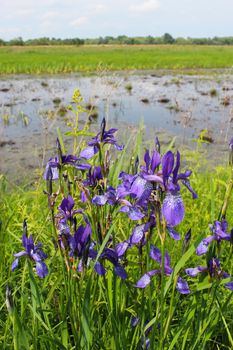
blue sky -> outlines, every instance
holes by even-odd
[[[66,38],[71,37],[90,38],[109,35],[114,36],[125,34],[129,36],[142,36],[146,35],[161,36],[167,31],[175,37],[183,36],[198,37],[229,36],[233,36],[233,22],[232,18],[233,10],[233,0],[114,0],[0,0],[0,38],[7,40],[21,36],[25,39],[45,36]]]

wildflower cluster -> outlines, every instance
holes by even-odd
[[[189,181],[192,171],[188,169],[181,171],[181,153],[169,151],[163,154],[157,137],[152,151],[146,150],[144,154],[144,163],[140,166],[138,156],[130,171],[120,171],[117,181],[113,182],[112,169],[114,165],[111,159],[109,150],[112,145],[120,152],[125,148],[118,144],[115,134],[117,129],[106,130],[106,122],[103,118],[100,130],[85,147],[74,154],[67,154],[57,138],[57,155],[49,159],[44,174],[47,186],[45,193],[48,198],[55,241],[55,248],[60,255],[70,278],[76,277],[77,281],[93,270],[99,277],[108,276],[113,272],[114,280],[124,283],[136,293],[154,283],[159,285],[160,311],[155,315],[162,346],[163,340],[164,324],[164,312],[163,308],[166,291],[170,285],[169,280],[174,282],[173,294],[176,290],[184,297],[191,293],[187,280],[201,274],[207,274],[211,283],[231,276],[221,268],[220,257],[220,247],[223,241],[232,242],[232,230],[228,232],[228,225],[224,215],[210,226],[211,234],[200,242],[196,249],[197,256],[207,255],[206,264],[185,268],[170,264],[172,260],[167,249],[167,242],[183,241],[183,253],[188,251],[191,239],[191,228],[185,235],[183,239],[177,227],[185,218],[185,206],[181,192],[182,187],[190,192],[190,196],[195,200],[197,196]],[[48,269],[45,263],[47,256],[43,251],[41,243],[35,244],[32,236],[28,236],[26,222],[24,220],[22,242],[24,250],[14,255],[15,259],[12,265],[12,271],[18,267],[19,259],[24,256],[35,265],[37,275],[42,278],[48,275]],[[139,348],[149,348],[150,344],[149,334],[153,327],[146,326],[145,317],[141,322],[138,317],[133,317],[130,325],[136,329],[140,321],[145,328],[140,337]],[[233,281],[224,284],[227,289],[233,290]],[[132,266],[138,267],[132,275]]]
[[[74,201],[71,195],[68,195],[68,197],[63,199],[61,204],[58,209],[57,221],[58,227],[58,239],[61,249],[65,251],[65,257],[71,258],[72,266],[75,269],[79,272],[81,272],[89,266],[91,261],[94,260],[94,268],[97,273],[102,276],[106,273],[103,263],[106,260],[112,263],[116,275],[123,279],[127,277],[124,267],[119,263],[119,259],[116,251],[111,246],[111,241],[110,239],[103,251],[97,259],[98,253],[97,246],[102,243],[101,229],[99,225],[97,226],[99,242],[95,241],[92,237],[92,229],[88,219],[81,209],[77,210],[73,210],[74,206]],[[83,218],[84,223],[77,227],[77,221],[76,214],[81,214]]]
[[[192,171],[180,172],[180,154],[177,150],[176,155],[169,151],[161,156],[159,140],[155,139],[155,148],[151,153],[147,149],[144,155],[144,165],[139,166],[139,159],[136,160],[133,174],[122,171],[119,175],[119,185],[113,188],[108,177],[110,169],[110,158],[109,151],[104,152],[104,146],[113,144],[117,150],[123,150],[123,146],[119,146],[114,135],[117,130],[113,129],[106,131],[106,122],[103,118],[100,131],[80,153],[79,157],[71,155],[64,155],[61,150],[60,143],[57,139],[58,156],[51,158],[47,164],[44,176],[52,188],[52,181],[64,177],[64,170],[67,164],[77,171],[81,171],[81,175],[76,175],[74,179],[76,187],[80,189],[79,209],[74,209],[75,202],[71,194],[63,198],[55,218],[58,235],[59,246],[63,250],[67,266],[70,266],[70,258],[72,257],[72,268],[79,272],[85,270],[93,259],[95,271],[100,275],[104,275],[106,271],[105,266],[106,260],[112,264],[115,274],[124,280],[128,277],[124,265],[127,260],[127,250],[136,246],[142,256],[142,248],[151,242],[153,232],[157,228],[160,240],[164,242],[167,231],[171,238],[177,240],[181,238],[175,228],[184,219],[185,209],[182,197],[180,193],[181,185],[185,186],[191,193],[194,200],[197,196],[188,182]],[[99,254],[98,250],[110,225],[113,212],[123,213],[132,221],[137,222],[128,238],[123,241],[119,241],[119,236],[110,237]],[[156,246],[151,245],[150,257],[160,264],[160,269],[146,272],[134,286],[144,289],[149,283],[152,276],[157,275],[171,276],[173,270],[170,265],[170,258],[167,252],[164,256]],[[177,281],[177,290],[183,294],[189,294],[189,289],[187,284],[180,276]],[[108,217],[101,221],[101,216],[107,204]],[[160,230],[163,225],[163,232]],[[52,193],[48,194],[50,198]],[[77,193],[73,194],[77,197]]]
[[[24,247],[25,250],[18,252],[20,253],[13,254],[16,258],[12,264],[12,271],[14,271],[18,266],[19,262],[19,258],[25,256],[30,260],[36,263],[36,271],[37,275],[41,278],[43,278],[48,274],[48,270],[47,266],[44,261],[47,257],[47,255],[43,252],[41,243],[36,244],[35,246],[34,241],[32,236],[31,234],[28,238],[27,231],[27,227],[26,220],[24,220],[23,227],[22,243]]]
[[[215,255],[215,249],[212,249],[212,251],[208,252],[209,245],[213,242],[216,242],[218,245],[219,256],[220,254],[220,245],[222,241],[226,241],[231,242],[231,233],[227,233],[228,225],[227,220],[223,219],[220,221],[214,221],[214,225],[210,225],[210,229],[213,234],[205,238],[204,238],[196,248],[196,254],[199,256],[206,254],[206,266],[199,266],[192,268],[186,268],[185,273],[191,277],[196,277],[200,273],[207,273],[211,282],[215,280],[225,279],[231,276],[226,272],[221,269],[221,264],[219,259]],[[227,289],[233,290],[233,282],[229,282],[224,284]]]
[[[206,255],[206,265],[204,266],[199,265],[199,266],[192,268],[186,268],[185,273],[191,277],[195,277],[199,274],[207,274],[209,278],[210,282],[218,281],[222,279],[231,278],[230,274],[222,270],[220,261],[221,255],[221,245],[223,241],[228,241],[232,246],[233,228],[228,233],[228,224],[225,218],[226,214],[227,206],[231,189],[231,187],[227,189],[226,194],[221,212],[219,216],[219,220],[215,220],[213,224],[209,225],[209,227],[211,234],[200,242],[196,249],[196,254],[199,256]],[[233,141],[233,137],[229,144],[229,163],[232,167],[232,159]],[[233,280],[224,284],[227,289],[233,290]],[[232,179],[230,183],[232,185]]]

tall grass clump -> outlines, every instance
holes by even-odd
[[[87,124],[80,130],[79,117],[84,110],[81,94],[77,90],[72,97],[77,109],[69,108],[74,117],[69,130],[63,137],[58,129],[57,153],[48,160],[42,180],[38,181],[33,188],[15,188],[2,176],[0,180],[1,190],[1,255],[1,291],[0,344],[2,349],[189,349],[229,349],[233,348],[232,293],[232,240],[231,195],[233,183],[232,164],[233,141],[230,142],[230,166],[198,174],[182,167],[183,161],[179,151],[164,150],[156,137],[150,149],[146,149],[142,158],[140,129],[132,151],[117,142],[114,128],[108,130],[104,118],[96,135],[87,130]],[[72,153],[66,150],[64,136],[74,139]],[[85,146],[84,138],[91,138]]]

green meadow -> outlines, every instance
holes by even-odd
[[[109,129],[104,118],[95,133],[90,131],[88,120],[84,125],[80,120],[81,115],[88,113],[79,90],[75,90],[69,110],[70,118],[64,135],[57,127],[56,151],[46,155],[46,165],[32,174],[29,182],[25,179],[19,185],[0,172],[0,349],[9,350],[206,350],[233,349],[233,245],[232,191],[233,187],[233,139],[227,141],[222,156],[222,166],[211,167],[203,143],[208,142],[199,138],[194,140],[195,146],[192,150],[177,146],[174,138],[160,143],[158,139],[145,141],[144,126],[138,125],[137,134],[128,135],[125,145],[121,145],[120,138],[115,129]],[[191,72],[210,69],[231,68],[233,61],[233,47],[187,46],[82,46],[78,47],[0,47],[0,71],[1,75],[14,74],[53,74],[77,72],[87,73],[111,71],[168,69]]]
[[[177,71],[188,70],[191,72],[200,69],[212,69],[231,68],[233,64],[233,46],[227,46],[162,45],[150,46],[143,45],[137,46],[117,46],[81,46],[33,47],[0,47],[0,74],[53,74],[77,72],[83,72],[88,73],[101,71],[138,70],[171,69]]]

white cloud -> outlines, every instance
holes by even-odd
[[[21,9],[16,12],[16,16],[27,17],[31,15],[35,12],[33,9],[27,8],[29,9]]]
[[[7,27],[3,29],[0,28],[0,35],[4,35],[3,34],[7,36],[9,35],[12,39],[12,37],[16,37],[20,36],[20,28],[18,27]]]
[[[96,4],[92,7],[93,12],[100,13],[105,12],[105,11],[107,8],[104,4],[100,3]]]
[[[21,8],[21,9],[13,11],[9,11],[9,14],[6,14],[5,19],[9,20],[20,19],[20,20],[33,15],[35,14],[35,10],[34,9],[26,8],[25,9]]]
[[[232,21],[231,14],[233,10],[233,0],[181,0],[177,1],[171,0],[77,0],[0,0],[0,37],[6,40],[11,39],[20,35],[25,39],[42,36],[73,37],[73,33],[77,28],[80,37],[94,37],[110,35],[114,36],[125,34],[130,36],[145,35],[152,35],[157,36],[161,35],[165,32],[169,32],[174,36],[224,36],[231,35],[232,27]],[[140,16],[140,26],[138,21]],[[227,7],[228,11],[224,11]],[[216,23],[220,24],[216,27]]]
[[[43,21],[39,24],[40,31],[39,34],[40,37],[40,35],[44,36],[48,36],[47,33],[47,32],[52,31],[56,29],[56,25],[51,21],[47,20]]]
[[[49,20],[54,19],[61,16],[60,15],[57,11],[49,11],[47,12],[42,15],[42,19],[45,20]]]
[[[129,9],[131,12],[138,13],[143,13],[152,11],[157,10],[160,6],[160,4],[158,0],[147,0],[139,4],[134,4],[129,7]]]
[[[87,23],[88,19],[86,16],[82,16],[78,18],[77,19],[72,21],[70,24],[72,27],[77,27],[81,26],[86,23]]]

